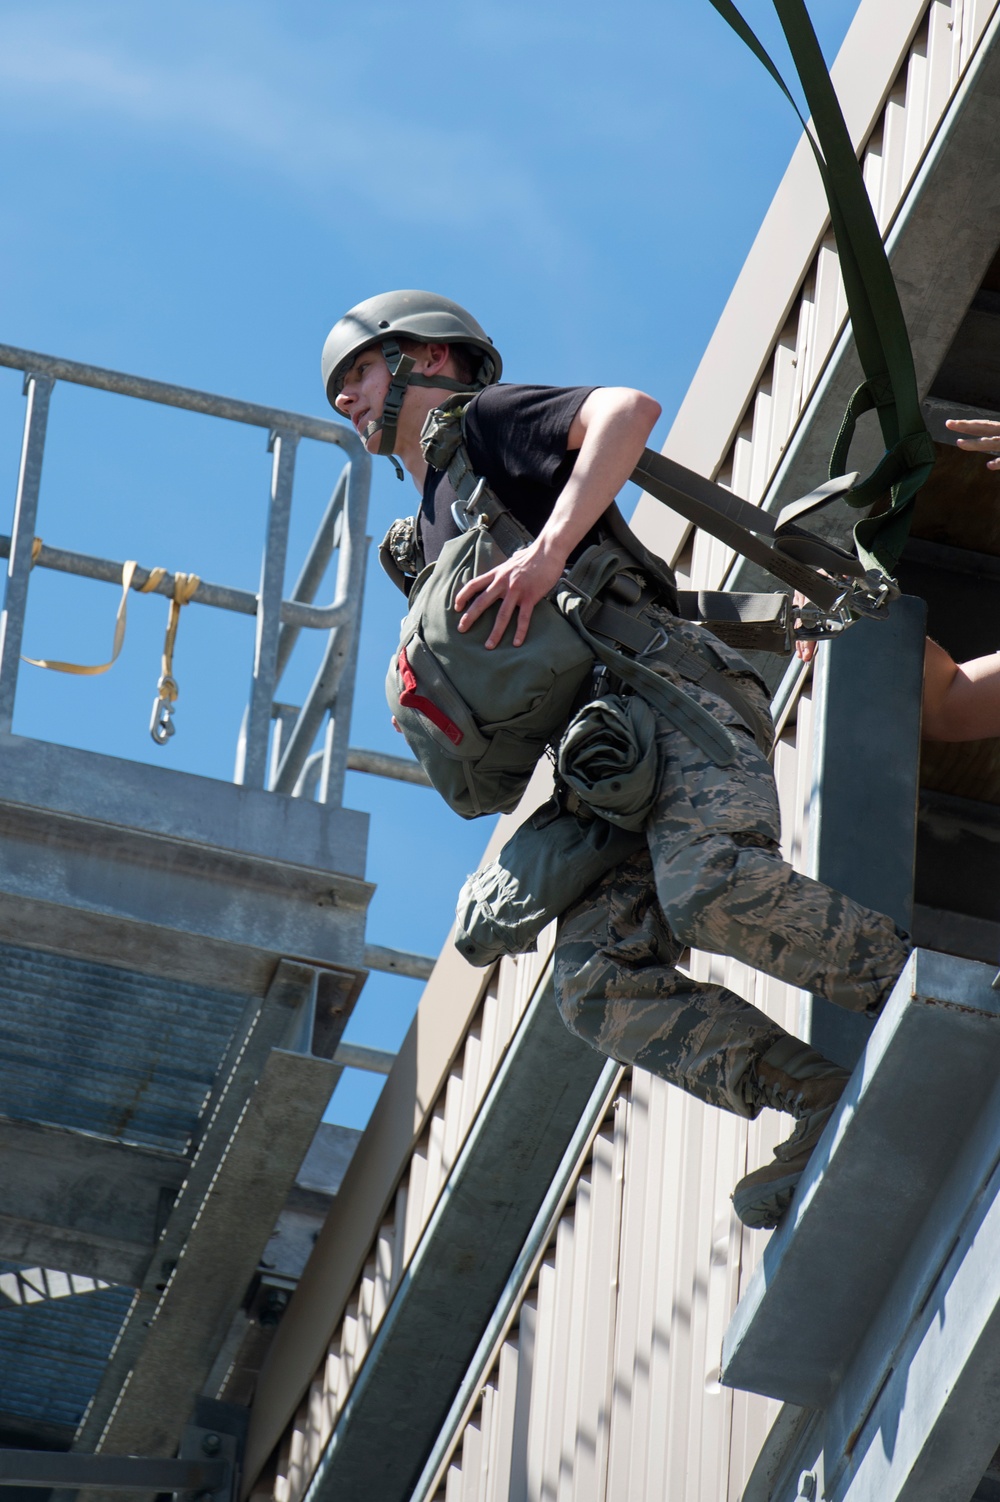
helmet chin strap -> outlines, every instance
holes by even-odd
[[[387,339],[380,345],[391,376],[381,418],[366,425],[363,436],[366,442],[379,433],[378,454],[389,458],[400,481],[404,479],[403,470],[394,452],[399,418],[407,387],[411,385],[465,392],[469,390],[469,383],[442,376],[427,377],[414,371],[415,362],[412,356],[403,353],[396,341]]]

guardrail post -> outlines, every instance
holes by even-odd
[[[264,788],[267,774],[267,748],[271,722],[271,707],[276,684],[277,662],[288,533],[298,433],[276,428],[270,435],[269,447],[273,455],[271,496],[258,602],[255,656],[250,699],[238,750],[234,782],[251,787]]]
[[[355,614],[350,626],[349,649],[345,667],[328,706],[328,717],[324,742],[324,752],[319,790],[319,801],[324,804],[341,805],[343,801],[360,634],[360,624],[364,593],[364,569],[355,567],[354,589]],[[367,548],[358,549],[364,561]]]
[[[0,619],[0,732],[10,732],[12,724],[35,528],[49,404],[54,382],[52,378],[28,371],[25,376],[24,389],[27,400],[25,423],[3,609]]]

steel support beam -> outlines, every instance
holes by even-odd
[[[25,375],[24,386],[27,404],[3,608],[0,618],[0,731],[11,731],[32,555],[49,405],[54,382],[50,377],[31,371]]]
[[[234,782],[254,788],[264,788],[266,779],[268,738],[270,733],[271,709],[276,687],[278,642],[281,629],[281,609],[298,435],[285,429],[275,429],[270,435],[269,446],[273,454],[272,478],[267,533],[257,605],[255,654],[248,708],[240,738]]]
[[[113,1453],[174,1454],[186,1419],[248,1286],[341,1070],[329,1060],[277,1051],[276,1045],[301,1038],[304,1026],[311,1032],[316,990],[316,971],[286,960],[240,1038],[234,1039],[223,1081],[208,1111],[208,1123],[183,1186],[77,1438],[77,1448]]]
[[[435,957],[422,955],[373,944],[366,944],[364,950],[364,963],[367,969],[396,974],[425,981],[429,979],[436,963]]]
[[[810,874],[877,911],[888,913],[901,928],[911,929],[919,767],[920,727],[926,610],[923,600],[904,596],[892,605],[888,621],[861,621],[821,651],[815,670],[817,736],[813,799],[810,812]],[[812,1004],[810,1041],[821,1053],[852,1068],[872,1030],[870,1022],[816,997]]]
[[[394,1052],[352,1043],[340,1043],[335,1056],[337,1062],[343,1066],[388,1076],[391,1071],[396,1057]]]
[[[113,1456],[0,1448],[0,1487],[67,1488],[97,1487],[114,1492],[124,1491],[218,1493],[229,1489],[233,1467],[229,1460],[193,1459],[150,1459],[134,1456]]]
[[[415,760],[376,751],[353,747],[348,750],[346,769],[429,787],[433,785],[420,763]]]

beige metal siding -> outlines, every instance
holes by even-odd
[[[495,972],[435,1100],[363,1268],[329,1344],[322,1369],[312,1383],[280,1447],[274,1489],[275,1502],[300,1502],[398,1283],[417,1246],[499,1064],[543,972],[547,956],[542,952],[506,962]],[[470,972],[470,982],[481,985],[481,979]]]
[[[769,1112],[752,1125],[702,1104],[642,1070],[627,1075],[582,1165],[574,1188],[510,1329],[500,1344],[473,1411],[456,1427],[453,1451],[428,1494],[436,1502],[593,1500],[599,1502],[735,1502],[779,1405],[719,1386],[722,1334],[766,1240],[735,1221],[729,1196],[738,1177],[770,1156],[774,1144],[793,1124]],[[806,849],[812,736],[811,702],[806,679],[777,749],[775,763],[788,857]],[[724,981],[794,1031],[800,1027],[800,993],[719,956],[693,954],[690,967],[697,978]]]

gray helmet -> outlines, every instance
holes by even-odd
[[[328,399],[333,405],[344,375],[362,349],[376,344],[381,347],[392,376],[381,420],[367,425],[365,439],[379,431],[379,453],[392,457],[400,408],[408,383],[462,392],[478,390],[499,380],[503,362],[482,327],[463,307],[447,298],[425,291],[401,290],[377,295],[353,307],[336,323],[327,338],[322,355],[322,375]],[[472,383],[440,376],[426,377],[413,372],[414,360],[400,350],[398,338],[472,346],[482,353],[482,363]]]

